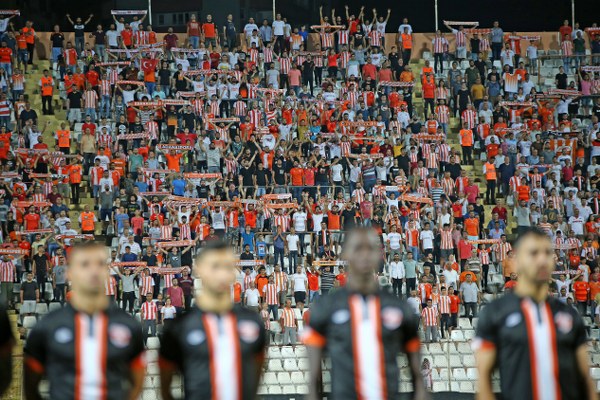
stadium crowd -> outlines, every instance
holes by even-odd
[[[242,26],[230,16],[219,26],[210,15],[190,18],[185,34],[170,29],[161,41],[143,12],[113,12],[114,23],[105,28],[89,18],[65,16],[75,33],[72,43],[57,24],[47,44],[52,63],[38,81],[28,79],[36,64],[34,20],[16,27],[8,11],[0,18],[0,197],[3,202],[0,299],[26,315],[35,313],[37,303],[68,300],[65,260],[74,242],[101,238],[111,247],[112,274],[105,292],[131,313],[139,312],[147,335],[191,307],[195,281],[189,271],[196,248],[213,239],[224,238],[240,253],[238,281],[231,290],[234,300],[261,314],[268,332],[282,332],[284,344],[295,343],[297,330],[308,317],[311,302],[345,284],[344,263],[337,258],[345,230],[364,225],[377,228],[386,254],[375,280],[408,302],[420,319],[428,341],[435,341],[456,327],[461,303],[466,317],[476,317],[484,294],[511,289],[516,284],[510,239],[522,229],[537,224],[552,237],[558,267],[552,293],[587,315],[599,316],[600,275],[598,230],[600,226],[600,122],[600,28],[559,27],[561,67],[552,89],[543,90],[536,82],[539,37],[504,32],[497,21],[487,30],[470,23],[446,21],[448,32],[437,31],[431,40],[431,59],[415,63],[413,28],[406,18],[397,30],[387,27],[390,10],[383,14],[362,9],[357,14],[346,8],[343,15],[321,15],[316,26],[292,26],[280,15],[259,25],[252,17]],[[67,113],[54,130],[49,115]],[[504,276],[502,282],[491,280],[491,272]]]

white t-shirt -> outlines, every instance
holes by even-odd
[[[332,177],[333,181],[339,182],[342,181],[342,177],[343,167],[340,163],[333,165],[331,168],[332,173]]]
[[[420,234],[420,238],[422,241],[424,250],[425,249],[432,249],[433,245],[434,235],[432,231],[423,230]]]
[[[400,245],[402,238],[401,234],[396,232],[392,232],[387,235],[388,242],[389,240],[390,249],[396,250],[400,249],[401,245]]]
[[[455,289],[457,289],[458,274],[454,269],[448,270],[444,269],[442,273],[442,274],[445,278],[446,284],[447,282],[447,287],[451,286]]]
[[[292,277],[294,284],[294,290],[295,292],[299,292],[306,291],[306,282],[307,278],[306,274],[302,273],[296,273],[292,275]]]
[[[255,24],[246,24],[244,27],[244,34],[247,36],[251,36],[253,31],[256,30],[258,30],[258,26]]]
[[[118,39],[119,33],[115,30],[107,30],[105,34],[107,39],[108,45],[113,47],[117,47],[118,45]]]
[[[284,32],[285,22],[280,20],[281,21],[276,20],[272,22],[273,35],[276,36],[283,36],[284,34]]]
[[[174,319],[176,315],[176,309],[174,306],[170,306],[170,307],[165,306],[161,308],[161,313],[163,317],[163,319]]]
[[[299,236],[295,234],[288,234],[286,238],[289,252],[290,251],[298,251]]]
[[[295,213],[292,218],[294,222],[294,227],[297,232],[306,232],[306,228],[307,215],[305,212],[301,211]]]
[[[315,232],[319,232],[321,229],[321,224],[324,218],[324,214],[323,213],[319,214],[312,213],[313,227],[313,231]]]
[[[259,291],[255,287],[254,289],[248,288],[245,292],[246,305],[255,307],[259,305],[259,301],[260,295]]]

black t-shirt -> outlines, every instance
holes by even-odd
[[[170,86],[171,73],[169,69],[162,69],[162,68],[158,70],[159,83],[163,86]]]
[[[19,117],[22,122],[27,122],[25,121],[31,120],[36,121],[38,117],[36,111],[32,109],[28,110],[23,110],[21,113]]]
[[[344,222],[343,226],[344,230],[347,230],[354,227],[356,225],[355,221],[356,211],[354,208],[348,209],[349,208],[344,208],[341,213]]]
[[[76,39],[84,36],[85,26],[85,24],[74,24],[73,26]]]
[[[568,75],[565,73],[560,73],[556,74],[555,78],[557,82],[557,88],[560,89],[566,89],[567,87]]]
[[[285,176],[286,172],[285,168],[282,163],[282,167],[278,167],[276,164],[273,168],[273,174],[274,180],[277,185],[284,185],[285,183]]]
[[[101,31],[94,31],[92,34],[94,38],[95,42],[94,41],[95,45],[104,45],[105,43],[105,33],[102,29]]]
[[[37,276],[42,276],[46,275],[47,271],[48,261],[47,255],[45,253],[40,255],[36,253],[33,257],[33,260],[36,266],[36,272]]]
[[[29,281],[24,281],[21,285],[21,289],[23,292],[23,298],[25,301],[29,300],[34,301],[37,299],[36,294],[36,290],[40,289],[39,288],[38,283],[35,281],[27,282]]]
[[[52,47],[55,48],[62,48],[65,40],[63,33],[59,33],[55,32],[51,34],[50,39],[52,43]]]
[[[257,169],[255,173],[256,178],[256,182],[258,186],[266,186],[267,184],[267,180],[269,177],[269,171],[265,169]]]
[[[251,168],[242,168],[240,171],[240,175],[242,176],[242,180],[243,186],[253,186],[253,177],[255,173],[255,168],[253,167],[249,167]]]
[[[68,95],[67,97],[69,101],[69,107],[75,109],[77,109],[81,108],[82,104],[82,93],[79,91],[74,91],[69,94]]]

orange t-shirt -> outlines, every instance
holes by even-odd
[[[173,155],[169,154],[166,154],[165,156],[167,163],[167,165],[168,169],[173,170],[179,172],[180,170],[180,159],[181,159],[183,155],[181,154],[177,154]]]
[[[584,281],[577,281],[573,283],[573,288],[574,294],[576,301],[580,302],[584,302],[587,301],[590,288],[588,283]]]
[[[467,129],[461,129],[459,133],[459,135],[461,138],[461,145],[467,147],[469,147],[473,145],[473,134],[471,130]]]
[[[336,214],[330,211],[327,212],[328,218],[328,229],[331,230],[340,230],[340,225],[341,227],[340,220],[340,214]]]
[[[293,187],[294,186],[302,186],[303,184],[303,180],[304,172],[302,168],[292,168],[290,171],[291,178]]]
[[[479,219],[475,218],[466,218],[464,221],[466,233],[470,236],[478,236],[479,232]]]

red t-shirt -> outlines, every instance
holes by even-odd
[[[24,222],[26,231],[27,230],[34,230],[39,229],[40,218],[40,214],[30,213],[24,216]]]

